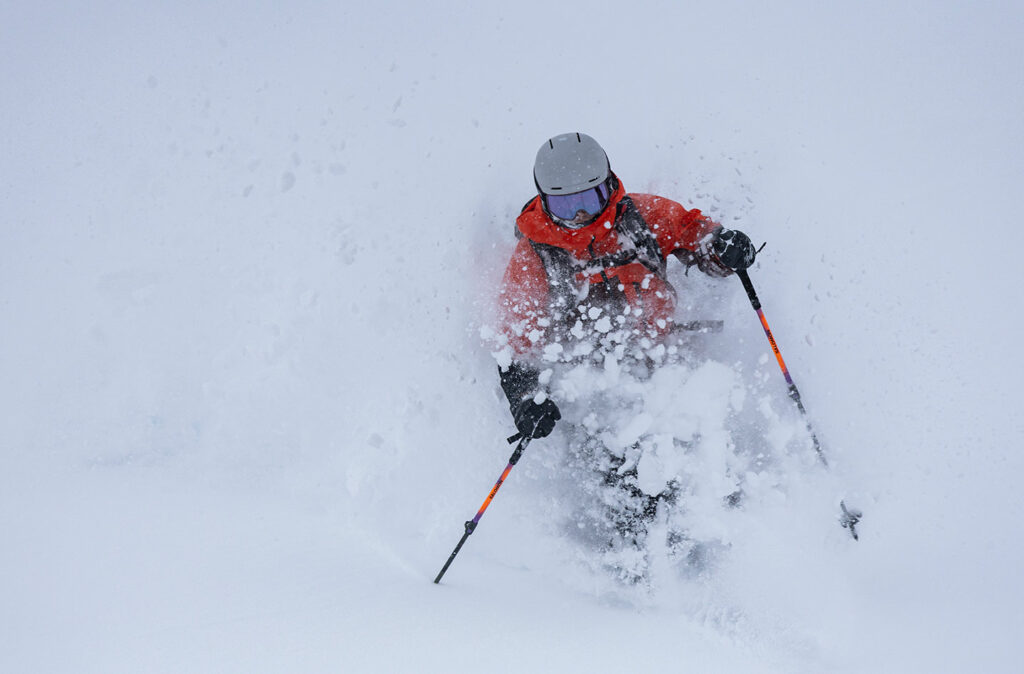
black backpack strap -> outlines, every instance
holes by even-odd
[[[577,301],[579,291],[576,280],[576,275],[579,265],[575,260],[571,252],[558,247],[529,240],[533,249],[540,259],[547,277],[550,296],[550,303],[552,311],[556,313],[574,307]]]
[[[618,232],[631,242],[636,251],[637,260],[661,278],[666,278],[667,263],[662,251],[648,224],[641,215],[635,203],[630,197],[626,196],[621,199],[617,207],[615,225]]]

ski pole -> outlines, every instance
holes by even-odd
[[[788,385],[788,394],[800,411],[818,457],[824,466],[829,466],[820,442],[813,428],[808,414],[804,406],[798,389],[791,376],[765,317],[758,297],[751,281],[745,269],[740,269],[735,272],[740,279],[751,303],[757,314],[781,370]],[[843,527],[848,529],[855,540],[859,539],[855,527],[863,514],[856,510],[849,510],[841,500],[840,505],[843,514],[840,518],[840,522]]]
[[[518,461],[532,438],[528,436],[522,436],[507,465],[473,519],[465,522],[465,532],[433,582],[438,584],[470,535],[471,535],[502,484]]]

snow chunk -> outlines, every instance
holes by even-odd
[[[508,346],[498,351],[492,353],[492,357],[494,358],[498,365],[503,370],[507,369],[512,364],[512,350]]]
[[[590,355],[595,350],[595,346],[589,341],[584,340],[577,343],[573,350],[572,355],[574,357],[584,357]]]
[[[664,357],[666,353],[666,349],[665,345],[660,343],[648,350],[647,354],[649,357],[660,361]]]
[[[666,487],[680,472],[680,467],[681,452],[677,451],[670,436],[663,436],[653,439],[646,439],[642,444],[642,453],[637,464],[637,486],[644,492],[651,495],[656,495],[662,492]]]
[[[651,426],[654,420],[653,416],[648,413],[644,412],[637,415],[623,427],[621,429],[616,436],[615,441],[618,446],[623,447],[629,446],[637,442],[641,437]]]
[[[546,346],[544,349],[543,359],[550,362],[556,362],[558,361],[563,350],[562,344],[554,343]]]

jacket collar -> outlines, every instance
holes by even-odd
[[[582,228],[573,230],[559,225],[544,211],[540,196],[535,197],[524,209],[516,221],[519,231],[527,238],[536,243],[551,245],[571,251],[579,259],[589,259],[593,251],[603,254],[610,244],[617,242],[617,237],[613,236],[615,232],[615,221],[620,201],[627,195],[620,181],[604,210],[594,222]]]

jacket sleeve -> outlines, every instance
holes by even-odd
[[[641,213],[653,232],[665,257],[673,255],[688,267],[696,266],[703,272],[711,276],[722,277],[730,275],[732,271],[720,263],[711,252],[710,246],[716,230],[722,227],[698,209],[687,209],[680,204],[671,200],[651,195],[638,195],[636,200]]]
[[[531,359],[537,356],[542,344],[548,320],[548,281],[542,262],[527,240],[523,238],[519,241],[506,269],[499,295],[498,319],[500,332],[504,335],[512,351],[513,360]]]
[[[523,362],[513,360],[507,368],[499,368],[499,375],[502,389],[509,403],[510,410],[515,416],[515,410],[520,403],[529,398],[533,398],[541,388],[539,381],[540,374],[539,370],[532,366]]]

